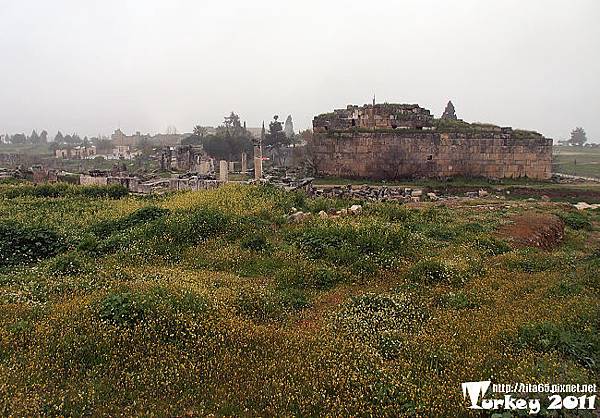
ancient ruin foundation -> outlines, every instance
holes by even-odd
[[[353,106],[315,117],[313,122],[314,136],[311,149],[314,164],[319,175],[353,178],[381,179],[465,177],[550,179],[551,175],[552,141],[535,132],[516,130],[485,124],[471,124],[458,120],[434,119],[429,111],[416,105],[374,104],[361,107]]]

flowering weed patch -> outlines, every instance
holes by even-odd
[[[26,184],[1,185],[0,196],[0,374],[0,414],[8,416],[156,415],[170,416],[463,416],[461,382],[490,378],[504,381],[598,383],[598,302],[600,294],[598,229],[599,215],[572,213],[559,204],[520,202],[518,207],[465,205],[444,207],[432,202],[413,207],[392,202],[352,202],[337,199],[312,199],[298,192],[287,193],[273,187],[228,185],[215,190],[175,193],[159,197],[110,196],[106,190],[90,192],[73,186],[43,189]],[[497,233],[500,227],[527,210],[559,215],[567,225],[563,241],[551,248],[514,248]],[[316,214],[346,208],[352,203],[362,204],[363,213],[322,219]],[[310,214],[299,222],[287,221],[293,208]]]

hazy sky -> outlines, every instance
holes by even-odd
[[[378,102],[418,103],[439,116],[449,98],[454,101],[459,118],[537,130],[554,139],[564,139],[575,126],[584,126],[590,139],[600,143],[600,0],[368,0],[304,0],[300,1],[242,0],[215,1],[185,0],[0,0],[0,133],[48,129],[52,137],[57,129],[84,135],[109,134],[119,126],[125,131],[157,132],[173,124],[180,131],[190,131],[194,124],[217,125],[232,109],[253,127],[277,114],[284,117],[292,113],[297,128],[308,128],[314,115],[347,105],[369,103],[375,93]]]

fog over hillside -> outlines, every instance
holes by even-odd
[[[29,132],[34,129],[76,131],[82,135],[108,134],[120,126],[125,132],[164,132],[169,125],[188,132],[195,124],[216,125],[233,109],[253,127],[277,114],[293,114],[296,128],[309,128],[313,116],[350,103],[364,104],[376,96],[378,101],[417,103],[439,116],[448,100],[453,99],[459,117],[469,121],[483,121],[536,130],[556,139],[566,139],[573,127],[584,126],[591,141],[600,142],[600,56],[600,28],[597,24],[600,6],[596,0],[509,0],[486,2],[476,0],[415,2],[411,1],[327,1],[277,2],[272,0],[213,2],[182,0],[107,0],[100,2],[65,0],[0,0],[0,78],[2,97],[0,104],[0,132]]]

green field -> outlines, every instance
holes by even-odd
[[[554,171],[560,173],[588,177],[600,178],[600,148],[577,147],[554,146]]]
[[[179,193],[158,197],[129,197],[122,190],[58,185],[40,186],[0,184],[0,416],[464,416],[467,412],[460,382],[492,379],[495,383],[600,383],[600,211],[578,212],[565,203],[478,200],[447,206],[427,202],[411,207],[399,204],[316,199],[263,186],[231,185],[212,191]],[[551,250],[517,247],[510,237],[498,233],[522,213],[561,219],[566,225],[564,241]],[[354,203],[364,204],[360,215],[321,219],[318,211],[347,208]],[[293,207],[314,214],[298,224],[287,219]]]

